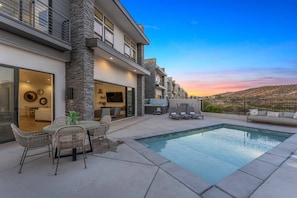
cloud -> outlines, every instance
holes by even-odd
[[[145,29],[150,29],[159,30],[161,29],[157,26],[153,25],[144,25]]]
[[[277,85],[284,84],[297,84],[296,69],[277,68],[273,68],[269,70],[259,69],[249,69],[226,71],[219,71],[212,72],[208,71],[200,72],[193,72],[192,74],[188,74],[187,78],[181,79],[183,78],[178,79],[179,84],[191,95],[200,96],[205,96],[214,95],[219,93],[232,92],[256,87]]]

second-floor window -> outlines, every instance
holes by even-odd
[[[113,24],[107,17],[103,16],[102,12],[101,12],[96,8],[94,8],[94,13],[95,17],[94,24],[94,29],[95,37],[98,38],[103,41],[110,46],[113,47],[114,43],[114,26]]]
[[[124,38],[124,55],[130,58],[135,61],[136,61],[136,44],[130,39],[125,35]]]

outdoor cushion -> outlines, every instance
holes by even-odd
[[[293,118],[293,117],[295,113],[293,112],[283,112],[283,117],[286,118]]]
[[[296,112],[293,117],[295,119],[297,119],[297,112]]]
[[[279,112],[276,112],[268,111],[267,114],[268,117],[279,117]]]
[[[250,109],[250,115],[258,115],[258,109]]]
[[[267,115],[267,111],[258,111],[258,115],[261,116],[266,116]]]

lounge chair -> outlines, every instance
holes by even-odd
[[[187,114],[189,114],[190,115],[192,119],[200,119],[198,118],[204,119],[204,117],[201,113],[200,110],[197,114],[195,111],[193,107],[187,107]]]
[[[193,117],[191,115],[187,114],[187,106],[183,105],[180,105],[179,109],[178,107],[179,115],[184,119],[190,119]]]
[[[174,107],[170,107],[168,113],[169,111],[169,118],[173,119],[178,120],[182,118],[177,112],[176,108]]]

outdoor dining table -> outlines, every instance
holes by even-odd
[[[100,123],[96,121],[78,121],[76,125],[78,125],[82,126],[86,128],[89,141],[90,145],[90,150],[86,152],[92,152],[93,150],[90,135],[89,131],[98,128],[100,125]],[[65,124],[57,123],[59,124],[54,124],[46,126],[43,129],[44,132],[50,134],[50,135],[54,135],[54,134],[57,130],[58,129],[63,126],[67,126],[65,122]],[[73,161],[76,161],[76,149],[77,148],[73,149],[72,154]],[[54,155],[56,156],[57,153]],[[57,150],[55,151],[57,152]]]

